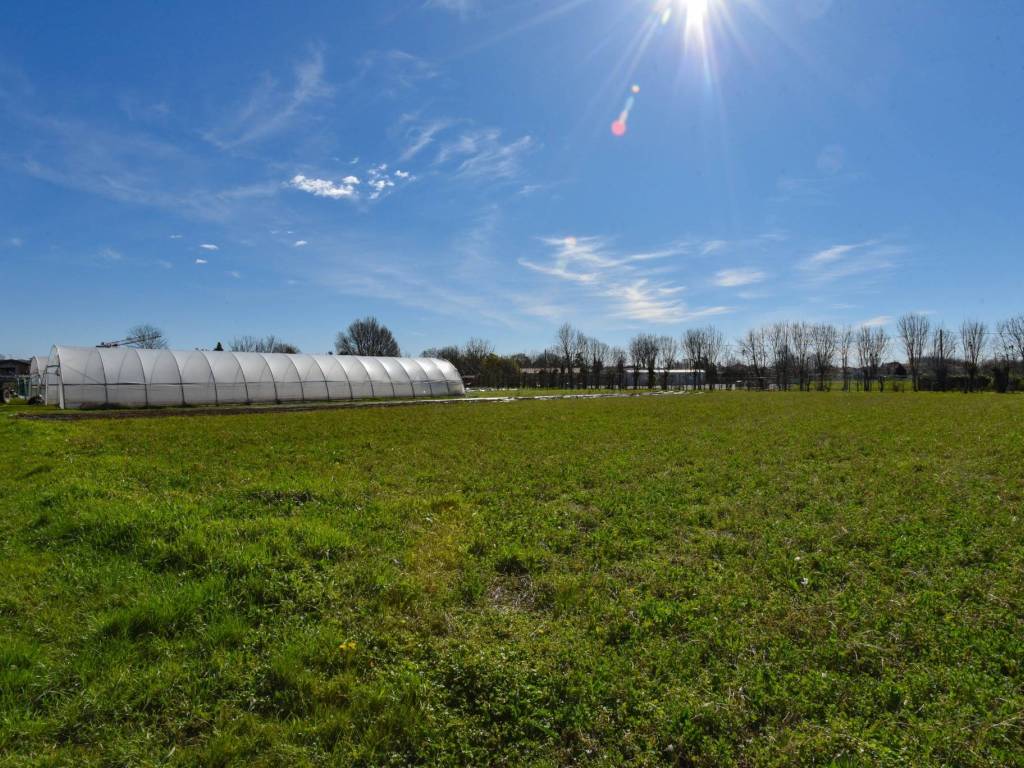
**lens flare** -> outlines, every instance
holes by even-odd
[[[617,137],[624,136],[627,131],[628,119],[635,103],[635,94],[639,93],[639,86],[635,84],[631,87],[631,95],[628,96],[624,106],[617,119],[613,121],[610,128],[613,135]]]

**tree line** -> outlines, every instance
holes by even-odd
[[[679,337],[644,332],[634,335],[625,347],[610,345],[564,322],[556,331],[552,344],[542,352],[499,354],[487,339],[471,338],[465,344],[426,349],[422,355],[450,360],[471,385],[496,388],[523,387],[583,389],[670,388],[674,387],[823,390],[839,385],[843,389],[884,390],[887,384],[919,390],[1007,391],[1024,389],[1024,313],[989,326],[978,320],[966,320],[954,331],[920,313],[908,313],[897,319],[894,336],[882,326],[839,326],[829,323],[777,322],[749,329],[730,344],[721,330],[712,325],[686,329]],[[335,337],[334,354],[397,356],[402,353],[392,331],[373,316],[355,320]],[[231,351],[300,352],[299,348],[274,336],[237,336],[228,344]],[[156,326],[145,324],[130,328],[128,345],[149,348],[167,348],[167,338]]]
[[[489,341],[474,337],[463,345],[425,349],[423,355],[448,359],[472,385],[484,387],[553,387],[575,389],[609,388],[740,387],[749,389],[798,390],[859,389],[884,391],[886,385],[917,390],[1024,390],[1024,313],[990,326],[975,320],[966,320],[954,331],[918,312],[899,317],[894,336],[882,326],[839,326],[829,323],[777,322],[747,330],[732,343],[713,325],[687,329],[678,337],[648,333],[635,334],[625,347],[612,346],[565,323],[556,332],[553,344],[541,352],[498,355]]]
[[[341,355],[391,356],[401,356],[401,351],[393,333],[374,316],[354,320],[346,329],[336,334],[333,353]],[[301,352],[298,346],[285,341],[274,334],[264,336],[244,335],[234,337],[228,344],[228,350],[240,352],[289,353],[295,354]],[[160,328],[148,323],[134,326],[129,329],[126,339],[119,344],[129,347],[151,349],[166,349],[169,345],[167,337]],[[224,346],[219,340],[212,350],[224,352]]]

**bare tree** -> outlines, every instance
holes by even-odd
[[[871,390],[871,381],[876,378],[890,343],[890,339],[885,329],[879,326],[875,327],[862,326],[859,330],[857,336],[857,344],[858,360],[864,376],[864,384],[867,391]],[[884,391],[884,383],[879,385]]]
[[[1016,353],[1015,356],[1021,360],[1022,367],[1024,364],[1024,313],[1009,319],[1003,323],[1004,331]]]
[[[462,365],[459,369],[461,373],[476,376],[480,376],[483,371],[485,362],[494,352],[494,346],[489,341],[475,337],[468,340],[461,349],[461,356]]]
[[[838,332],[834,325],[828,324],[815,324],[810,331],[814,365],[818,375],[818,391],[824,391],[826,378],[831,370],[834,362],[838,341]]]
[[[575,367],[579,351],[579,346],[582,336],[570,323],[563,323],[559,328],[556,335],[556,345],[562,356],[568,375],[568,387],[573,388],[575,383],[574,376]]]
[[[639,389],[639,372],[644,365],[645,357],[645,342],[642,334],[633,337],[630,341],[629,346],[629,363],[632,370],[633,378],[633,389]]]
[[[951,362],[955,353],[955,335],[940,324],[933,332],[932,339],[931,357],[933,370],[938,388],[944,391],[947,387],[948,376]]]
[[[811,342],[811,326],[803,321],[791,323],[790,328],[790,335],[793,352],[793,359],[798,379],[799,390],[810,389],[809,373],[811,366],[811,356],[810,352]]]
[[[703,328],[704,338],[705,368],[705,381],[712,391],[717,383],[718,373],[718,368],[725,350],[724,334],[714,326],[710,325]]]
[[[655,376],[659,352],[659,341],[658,337],[652,334],[643,334],[643,340],[644,361],[648,376],[647,381],[647,385],[649,389],[653,389],[656,385]]]
[[[124,346],[143,349],[166,349],[168,345],[167,339],[162,331],[154,325],[144,323],[130,327],[127,332],[127,340]]]
[[[589,387],[590,376],[591,372],[590,367],[590,346],[593,340],[588,336],[580,332],[577,342],[577,349],[576,364],[579,371],[579,377],[578,382],[579,388],[586,389]]]
[[[464,368],[464,364],[462,356],[462,350],[457,346],[449,345],[438,348],[430,348],[426,349],[421,352],[422,357],[442,359],[451,363],[460,371]]]
[[[682,350],[686,357],[687,365],[692,371],[705,371],[706,349],[706,337],[703,329],[698,328],[686,329],[682,339]],[[695,387],[700,387],[700,380],[695,374],[694,379]]]
[[[600,388],[602,373],[610,358],[610,350],[609,345],[594,338],[590,338],[588,345],[589,359],[592,379],[595,388]]]
[[[613,362],[615,370],[615,384],[618,389],[623,389],[625,385],[625,375],[628,359],[627,352],[622,348],[617,346],[612,348],[609,354],[609,359]]]
[[[667,390],[669,382],[670,370],[677,364],[679,348],[678,343],[674,337],[666,335],[658,338],[658,358],[659,364],[662,369],[662,381],[661,385],[663,390]]]
[[[391,331],[372,316],[353,321],[344,332],[339,332],[336,337],[335,344],[336,354],[353,355],[380,356],[400,356],[399,346]]]
[[[548,384],[553,387],[559,387],[564,386],[565,361],[561,351],[555,345],[548,348],[544,354],[551,368],[551,375]],[[557,370],[557,378],[555,373]]]
[[[968,376],[968,385],[969,391],[974,391],[977,376],[985,347],[986,327],[984,323],[977,321],[966,320],[961,324],[960,333],[960,340],[964,359],[964,363]]]
[[[1001,393],[1009,392],[1011,372],[1017,356],[1017,349],[1010,321],[1000,321],[997,326],[997,331],[994,341],[994,349],[993,370],[996,390]]]
[[[853,329],[849,326],[844,326],[839,333],[839,338],[838,345],[842,371],[843,383],[843,391],[849,390],[849,379],[850,353],[853,341]]]
[[[789,387],[789,372],[791,367],[792,355],[790,344],[790,333],[789,324],[784,322],[777,322],[769,326],[766,332],[768,341],[768,345],[772,358],[771,365],[775,373],[777,389],[786,391]]]
[[[737,340],[738,349],[749,370],[757,381],[759,388],[765,388],[765,373],[768,355],[766,333],[763,328],[748,330],[744,336]]]
[[[930,336],[930,323],[927,317],[918,313],[910,313],[900,317],[897,324],[898,333],[904,349],[911,372],[913,391],[918,391],[920,387],[920,364]]]
[[[296,353],[300,351],[298,347],[278,339],[274,334],[263,337],[258,337],[250,335],[235,337],[229,344],[230,351],[272,353]]]

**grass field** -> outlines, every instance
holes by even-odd
[[[890,394],[718,393],[666,397],[60,423],[22,421],[0,408],[0,765],[742,765],[1024,765],[1024,397]]]

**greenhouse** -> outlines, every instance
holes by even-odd
[[[452,364],[442,359],[244,352],[152,350],[123,347],[102,348],[54,346],[43,371],[46,403],[64,408],[174,406],[354,400],[364,398],[402,398],[463,395],[464,389],[460,374]]]

